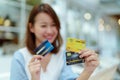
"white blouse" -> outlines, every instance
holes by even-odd
[[[73,73],[73,72],[71,68],[71,66],[67,66],[66,63],[66,58],[64,53],[66,52],[62,52],[62,49],[60,52],[56,54],[52,54],[52,56],[49,63],[48,64],[46,70],[46,72],[42,72],[44,71],[42,70],[41,69],[40,80],[76,80],[76,78],[80,75]],[[26,47],[21,49],[20,49],[15,52],[11,63],[11,69],[10,76],[10,80],[31,80],[31,76],[30,72],[28,68],[28,64],[32,57],[33,57],[27,49]]]
[[[40,80],[49,80],[47,79],[52,80],[58,80],[59,78],[59,76],[62,70],[64,61],[63,58],[62,52],[57,53],[59,54],[52,54],[52,56],[48,65],[47,64],[47,68],[45,72],[41,69],[41,74],[40,72],[41,76],[40,74]],[[24,49],[20,49],[20,51],[22,54],[24,58],[25,62],[26,65],[24,66],[26,66],[25,69],[29,78],[29,80],[31,80],[31,76],[28,68],[28,64],[32,57],[32,56],[28,50],[26,49],[28,48],[22,48]]]

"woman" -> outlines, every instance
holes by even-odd
[[[62,44],[62,39],[60,33],[60,23],[58,18],[56,14],[52,8],[47,4],[42,4],[34,7],[31,12],[28,20],[26,32],[26,47],[22,48],[15,52],[12,62],[11,67],[11,77],[10,75],[11,80],[88,80],[88,79],[98,65],[99,63],[98,58],[96,53],[92,50],[87,49],[80,51],[80,58],[83,58],[84,56],[85,62],[85,67],[83,71],[80,75],[78,75],[72,72],[71,67],[66,65],[64,52],[61,51],[60,48]],[[38,46],[39,46],[42,41],[46,40],[46,39],[50,42],[51,42],[54,47],[54,50],[50,53],[45,56],[35,55],[36,54],[32,51]]]

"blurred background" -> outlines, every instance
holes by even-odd
[[[54,9],[56,12],[60,20],[61,24],[61,33],[64,40],[64,46],[68,37],[72,37],[86,40],[86,44],[87,48],[93,49],[99,54],[100,64],[99,66],[93,74],[90,79],[91,80],[120,80],[120,0],[0,0],[0,67],[0,80],[9,80],[10,72],[10,66],[12,57],[15,51],[20,48],[24,41],[25,29],[28,16],[31,10],[34,5],[39,4],[43,2],[49,3]],[[78,74],[83,70],[83,66],[81,64],[77,64],[72,66],[73,71]]]

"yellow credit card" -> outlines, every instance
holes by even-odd
[[[67,52],[68,51],[75,52],[79,52],[81,50],[86,48],[86,41],[84,40],[73,38],[68,38],[67,40],[66,47]]]

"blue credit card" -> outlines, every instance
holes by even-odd
[[[54,46],[47,40],[46,40],[42,42],[38,47],[34,49],[34,51],[37,55],[41,55],[44,56],[49,53],[54,49]]]

